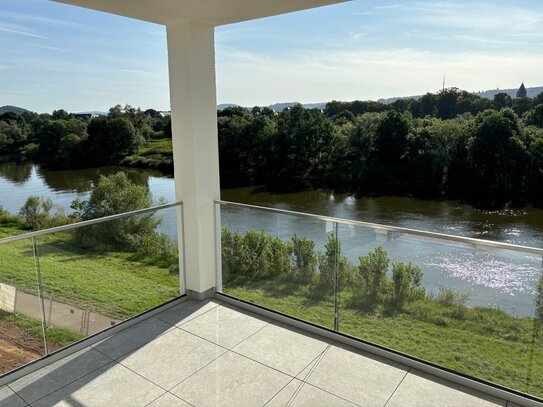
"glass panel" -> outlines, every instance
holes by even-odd
[[[340,289],[339,331],[344,333],[388,347],[457,371],[537,396],[543,396],[543,336],[541,330],[543,315],[543,287],[541,257],[517,251],[492,248],[363,227],[340,224],[338,232],[342,246],[341,261],[346,271]]]
[[[74,229],[37,237],[43,291],[48,344],[51,351],[107,328],[117,323],[180,296],[180,288],[177,233],[177,207],[139,215],[134,215]]]
[[[265,211],[231,205],[221,205],[222,245],[222,284],[224,293],[331,329],[334,327],[334,299],[335,253],[331,248],[335,246],[334,233],[336,224],[302,217],[276,214]]]
[[[46,351],[42,321],[42,311],[40,301],[32,239],[23,240],[0,244],[0,374],[5,373],[35,360],[45,355]],[[5,237],[2,230],[0,230],[0,237]]]

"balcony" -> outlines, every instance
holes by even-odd
[[[342,0],[199,0],[181,1],[57,0],[64,3],[165,25],[167,31],[176,203],[21,235],[0,239],[0,352],[0,405],[138,406],[213,405],[326,405],[410,406],[461,405],[541,406],[543,394],[543,347],[541,329],[543,318],[542,249],[486,241],[219,201],[220,197],[214,49],[215,26],[334,4]]]
[[[0,406],[101,405],[325,405],[418,406],[450,405],[489,406],[538,406],[543,389],[540,359],[543,351],[539,333],[541,249],[239,204],[217,201],[214,234],[221,255],[216,258],[217,288],[212,298],[200,302],[186,294],[185,268],[175,269],[187,257],[183,236],[184,205],[177,203],[0,239],[0,269],[11,281],[2,281],[4,294],[12,287],[13,299],[3,295],[4,320],[28,333],[26,338],[2,337],[2,342],[28,356],[19,360],[19,366],[2,364],[5,374],[0,377]],[[170,242],[152,250],[179,248],[167,264],[146,262],[119,241],[118,229],[137,240],[137,225]],[[512,296],[500,288],[464,277],[475,272],[482,279],[498,272],[527,278],[525,295]],[[381,261],[385,252],[391,263],[384,266],[380,290],[372,294],[363,271],[375,269],[374,259]],[[419,281],[398,285],[400,263]],[[453,266],[464,273],[460,278],[442,273]],[[168,251],[157,257],[163,262]]]
[[[282,323],[219,301],[186,301],[160,308],[156,313],[112,335],[13,382],[1,390],[0,406],[51,406],[55,405],[88,406],[116,405],[121,406],[211,406],[215,405],[252,406],[318,405],[329,406],[363,405],[368,406],[506,406],[506,401],[456,385],[409,367]]]

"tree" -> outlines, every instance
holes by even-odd
[[[88,127],[88,138],[84,147],[87,151],[84,152],[97,164],[114,164],[124,157],[131,154],[135,153],[143,141],[142,137],[138,135],[132,123],[125,117],[114,117],[113,118],[105,117],[100,117],[92,119]]]
[[[511,107],[512,105],[512,98],[506,93],[500,92],[495,95],[493,99],[494,107],[496,110],[500,110],[504,108]]]
[[[51,217],[50,213],[54,206],[53,202],[50,198],[46,198],[34,196],[29,196],[19,213],[21,216],[31,229],[36,230],[41,229],[48,226]]]
[[[536,126],[542,128],[543,128],[543,104],[539,104],[531,110],[527,112],[525,116],[525,120],[526,124]]]
[[[410,129],[410,124],[405,116],[394,111],[391,111],[386,113],[380,122],[376,130],[375,149],[374,156],[374,163],[389,164],[397,163],[403,159],[407,149],[407,139]]]
[[[80,220],[89,220],[149,207],[153,205],[153,199],[147,187],[133,184],[123,171],[107,177],[101,176],[99,181],[92,191],[87,201],[79,202],[73,206],[80,209]],[[126,217],[77,229],[77,241],[86,246],[111,246],[124,249],[137,249],[145,235],[153,234],[158,223],[152,213]]]
[[[520,133],[519,122],[517,117],[511,109],[503,109],[502,111],[488,110],[479,114],[476,118],[470,131],[471,135],[468,142],[468,161],[470,166],[469,179],[465,180],[471,189],[472,196],[476,198],[477,202],[486,206],[500,206],[508,201],[523,202],[524,185],[528,167],[528,157],[526,145]]]

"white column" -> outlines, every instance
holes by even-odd
[[[214,44],[214,27],[194,21],[184,20],[168,26],[167,31],[173,148],[176,200],[183,201],[184,227],[183,239],[185,257],[184,262],[187,293],[194,298],[204,298],[212,294],[216,285],[216,262],[215,215],[214,200],[220,199],[215,65]]]

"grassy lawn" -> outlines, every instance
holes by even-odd
[[[179,275],[163,268],[132,260],[133,254],[124,252],[99,252],[86,250],[75,246],[69,233],[58,233],[38,238],[39,255],[42,285],[47,298],[106,315],[112,318],[123,319],[161,304],[179,295]],[[32,294],[36,293],[36,275],[31,241],[24,240],[0,245],[0,281]],[[22,232],[8,227],[2,227],[0,231],[0,237]]]
[[[139,149],[136,154],[124,158],[120,164],[134,167],[145,168],[152,168],[167,172],[173,172],[173,160],[172,139],[164,139],[162,140],[154,140],[146,142],[144,146]]]
[[[350,292],[342,292],[339,298],[340,304],[339,323],[341,332],[400,351],[451,369],[541,397],[543,396],[543,329],[530,318],[514,318],[500,311],[480,308],[473,309],[452,304],[446,305],[425,298],[408,305],[403,311],[394,313],[379,309],[361,311],[357,301]],[[333,299],[330,294],[321,292],[313,285],[296,283],[277,279],[232,286],[225,285],[224,293],[330,328],[333,326]],[[536,325],[541,331],[537,339],[534,334]]]

